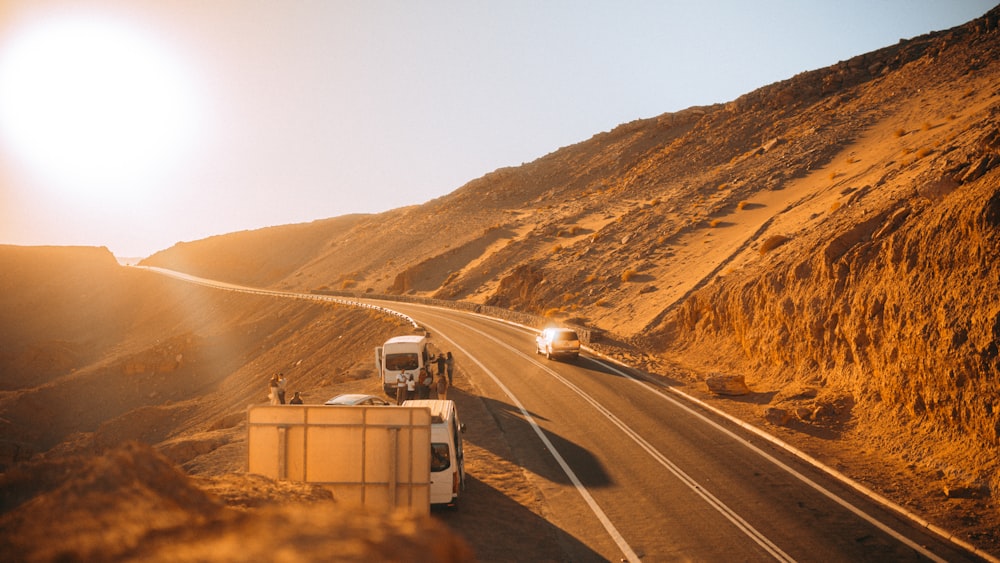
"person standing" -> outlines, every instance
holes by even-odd
[[[429,370],[425,368],[421,368],[419,373],[418,390],[418,398],[423,399],[429,399],[431,388],[433,384],[433,377]]]
[[[406,397],[406,393],[408,377],[405,371],[401,371],[397,376],[396,389],[396,399],[397,405],[401,405]]]
[[[443,353],[437,355],[436,362],[437,372],[438,376],[444,376],[446,367],[446,360]]]
[[[277,377],[278,387],[278,399],[280,404],[285,404],[286,388],[287,381],[283,373],[279,373]]]
[[[409,374],[409,375],[406,381],[406,399],[411,400],[415,398],[416,390],[416,382],[413,374]]]
[[[439,376],[436,387],[437,395],[437,400],[446,400],[449,383],[447,378],[443,376]]]
[[[453,384],[454,360],[452,353],[447,351],[446,365],[446,369],[448,382],[449,386]]]
[[[275,373],[269,381],[269,390],[268,397],[270,405],[276,405],[280,404],[278,401],[278,377]]]

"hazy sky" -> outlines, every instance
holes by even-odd
[[[364,0],[0,0],[0,244],[108,246],[118,256],[145,256],[176,243],[229,232],[425,203],[499,167],[519,165],[627,122],[699,105],[730,101],[758,87],[932,31],[950,28],[986,13],[995,0],[734,0],[730,1]]]

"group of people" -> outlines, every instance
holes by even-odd
[[[286,391],[287,381],[283,373],[275,373],[272,377],[269,383],[269,392],[268,397],[270,405],[281,405],[286,404]],[[303,404],[302,400],[297,390],[287,404]]]
[[[416,399],[429,399],[432,391],[436,393],[436,398],[444,401],[447,397],[447,391],[453,380],[454,359],[450,351],[432,358],[430,364],[437,366],[437,377],[436,382],[433,374],[425,367],[421,367],[416,374],[403,370],[397,375],[396,388],[396,404],[401,405],[405,400]]]
[[[436,382],[433,374],[425,367],[421,367],[416,375],[403,370],[397,375],[396,392],[396,399],[397,405],[401,405],[403,401],[411,399],[430,399],[432,391],[436,394],[436,398],[442,400],[447,399],[447,392],[453,381],[454,365],[454,359],[450,351],[430,358],[429,365],[436,366],[437,376]],[[270,380],[268,397],[270,405],[286,405],[286,392],[287,380],[282,372],[274,374]],[[287,404],[304,404],[297,390]]]

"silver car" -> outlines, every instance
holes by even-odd
[[[391,406],[390,403],[376,396],[364,394],[342,394],[332,398],[324,403],[325,405],[342,406]]]
[[[536,338],[536,353],[545,355],[547,359],[559,358],[578,359],[580,348],[580,342],[577,334],[574,330],[566,328],[545,328]]]

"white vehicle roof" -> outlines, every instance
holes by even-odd
[[[418,343],[426,338],[426,336],[420,335],[405,335],[393,337],[387,340],[384,344],[395,343]]]
[[[576,334],[576,331],[574,329],[559,327],[551,327],[543,330],[542,333],[545,334],[568,333]]]
[[[443,422],[453,415],[456,409],[455,404],[453,400],[443,400],[422,399],[418,400],[407,400],[403,402],[402,406],[415,407],[426,407],[430,409],[433,422]]]

